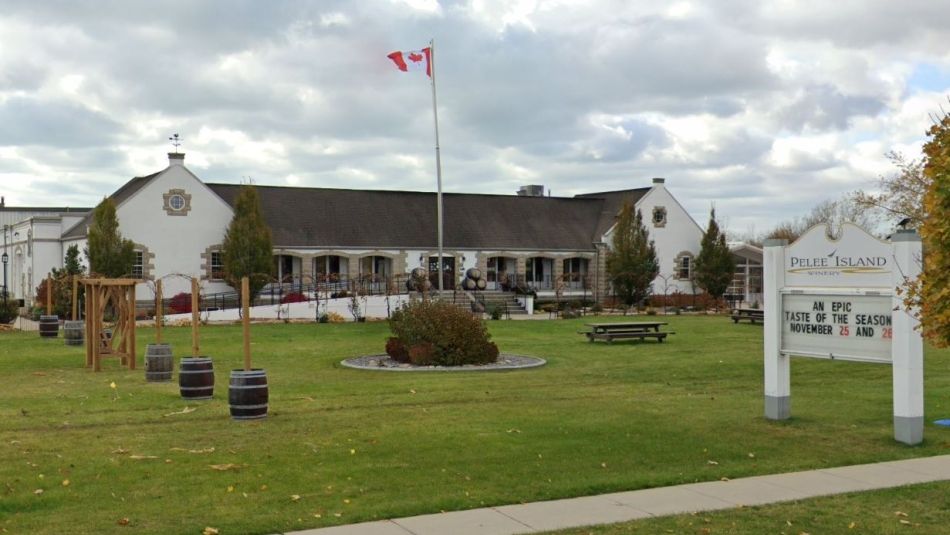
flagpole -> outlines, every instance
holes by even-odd
[[[442,188],[441,167],[438,122],[435,77],[436,73],[435,66],[434,39],[430,39],[430,53],[429,64],[431,75],[431,82],[433,109],[435,132],[435,146],[437,177],[437,230],[438,252],[438,289],[441,297],[444,285],[443,248],[443,209]]]

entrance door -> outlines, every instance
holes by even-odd
[[[446,290],[454,290],[456,281],[455,270],[455,260],[454,256],[443,256],[443,269],[441,270],[443,278],[443,288]],[[438,256],[430,256],[428,268],[430,280],[434,289],[438,289],[438,274],[440,271],[438,268]]]

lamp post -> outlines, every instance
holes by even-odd
[[[9,259],[7,252],[7,232],[8,226],[4,224],[3,231],[4,251],[0,260],[2,260],[3,268],[3,290],[2,295],[4,303],[5,303],[8,297],[7,274],[7,266]]]

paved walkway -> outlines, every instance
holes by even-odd
[[[716,481],[593,496],[427,515],[293,532],[287,535],[500,535],[526,533],[610,523],[691,512],[709,511],[797,500],[828,495],[885,488],[950,479],[950,455],[745,478],[726,481]]]

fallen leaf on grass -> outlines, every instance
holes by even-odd
[[[901,511],[895,511],[894,515],[902,517],[906,517],[908,516],[907,513],[905,513]]]
[[[295,494],[290,496],[291,501],[295,502],[300,500],[300,495],[297,495]]]
[[[708,460],[707,463],[709,465],[717,465],[720,464],[716,461],[712,460]]]
[[[211,527],[207,527],[203,530],[202,535],[218,535],[219,533],[218,529],[216,528]]]
[[[196,454],[213,453],[216,448],[212,447],[201,449],[189,449],[177,447],[172,447],[169,451],[175,451],[186,452]]]
[[[123,526],[127,526],[130,522],[129,518],[124,517],[117,520],[117,525]]]
[[[124,448],[119,448],[117,449],[112,451],[112,453],[117,454],[124,454],[128,453],[129,450],[123,449]]]
[[[905,525],[910,525],[911,523],[910,521],[903,519],[901,519],[900,518],[899,523]]]
[[[220,464],[209,465],[210,468],[214,470],[223,471],[240,469],[242,467],[236,464],[230,463]]]
[[[849,529],[854,529],[856,527],[856,523],[852,521],[852,522],[849,523],[848,528]]]
[[[227,492],[230,493],[234,492],[235,488],[233,485],[227,487]]]
[[[40,495],[44,493],[44,490],[40,488],[40,489],[33,490],[35,495]]]
[[[519,433],[520,435],[521,431],[519,429],[513,428],[512,429],[508,429],[506,432],[510,434],[511,433]]]
[[[181,414],[187,414],[195,411],[197,407],[187,407],[187,406],[180,411],[178,411],[166,414],[163,416],[166,417]]]
[[[356,450],[354,449],[350,449],[350,453],[351,455],[355,455],[356,454]]]
[[[145,460],[158,459],[158,457],[153,455],[130,455],[129,458],[135,460]]]
[[[38,372],[33,372],[32,375],[37,376],[44,376],[48,375],[46,373]]]
[[[70,485],[70,480],[68,479],[66,479],[62,481],[62,486],[66,487]]]

